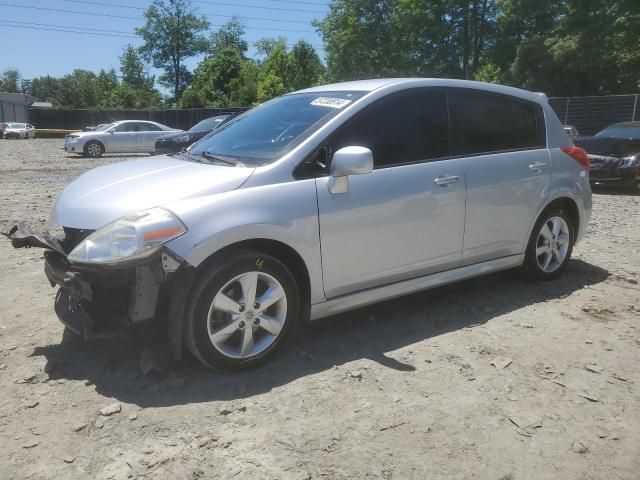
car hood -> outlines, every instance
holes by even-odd
[[[105,132],[93,131],[78,131],[76,132],[70,133],[70,134],[66,136],[75,137],[81,137],[92,136],[98,134],[104,133]]]
[[[84,229],[97,229],[112,221],[134,212],[166,204],[173,201],[234,190],[242,185],[253,172],[254,168],[245,168],[204,164],[167,156],[157,156],[138,160],[126,161],[96,168],[80,176],[66,187],[55,202],[52,212],[52,221],[61,226]]]
[[[590,154],[603,155],[609,155],[619,157],[624,157],[640,153],[640,139],[635,139],[608,137],[582,137],[573,140],[575,145],[584,149]]]

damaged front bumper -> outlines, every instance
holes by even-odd
[[[154,322],[162,322],[168,331],[174,357],[180,358],[182,351],[182,320],[188,292],[193,280],[194,269],[164,246],[156,248],[143,258],[108,265],[78,264],[68,261],[67,254],[91,231],[84,231],[80,238],[67,230],[64,238],[33,232],[21,224],[11,229],[7,236],[15,248],[44,248],[45,274],[51,285],[60,287],[55,300],[55,312],[62,323],[71,330],[85,339],[112,337],[128,333],[135,327]]]
[[[589,157],[591,164],[589,175],[589,179],[592,184],[596,184],[624,186],[636,186],[640,181],[640,167],[634,163],[624,164],[625,159],[612,156],[594,155],[590,154]]]

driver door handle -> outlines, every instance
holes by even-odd
[[[458,182],[459,181],[459,177],[458,176],[448,175],[443,175],[437,177],[433,180],[435,184],[440,186],[445,187],[449,186],[450,184],[454,184]]]

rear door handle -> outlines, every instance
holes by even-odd
[[[547,168],[548,164],[543,162],[535,162],[537,163],[530,164],[529,167],[530,170],[536,173],[542,173],[543,170]]]
[[[444,176],[439,176],[437,177],[433,180],[435,184],[444,187],[457,183],[459,181],[459,177],[458,176],[446,175],[442,175]]]

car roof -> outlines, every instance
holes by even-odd
[[[429,78],[385,78],[379,79],[361,80],[323,85],[302,90],[293,93],[293,94],[304,93],[312,93],[344,91],[360,91],[369,92],[393,85],[398,86],[404,85],[408,88],[412,88],[432,86],[467,88],[481,90],[509,95],[540,103],[549,101],[544,93],[538,93],[507,86],[489,83],[465,80]]]
[[[161,125],[156,122],[148,120],[122,120],[118,121],[112,122],[112,124],[121,124],[126,123],[141,122],[150,123],[158,125]]]
[[[640,127],[640,121],[632,121],[628,122],[623,122],[610,125],[604,128],[636,128]]]

